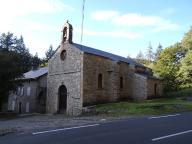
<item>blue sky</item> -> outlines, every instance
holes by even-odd
[[[155,52],[155,50],[159,43],[161,43],[163,47],[169,46],[181,40],[183,36],[189,29],[192,24],[192,8],[191,10],[192,0],[161,0],[157,1],[151,0],[120,0],[85,0],[85,10],[84,29],[83,44],[92,47],[116,54],[126,57],[127,56],[135,57],[140,50],[144,53],[150,41]],[[45,52],[49,47],[51,43],[55,50],[60,42],[60,33],[64,24],[68,20],[73,26],[74,31],[73,34],[73,41],[76,43],[80,43],[81,24],[81,18],[82,0],[0,0],[0,33],[8,32],[9,31],[18,36],[23,35],[26,45],[32,54],[38,53],[39,57],[44,57]]]

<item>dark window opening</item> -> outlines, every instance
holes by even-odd
[[[98,88],[101,89],[102,87],[102,74],[99,74],[98,77]]]
[[[123,86],[123,77],[120,77],[120,87],[122,90]]]
[[[156,97],[157,93],[157,84],[155,84],[154,87],[154,94]]]
[[[60,55],[61,60],[63,60],[64,61],[66,57],[66,50],[63,50]]]
[[[67,36],[67,28],[66,26],[63,30],[63,42],[66,42]]]
[[[58,105],[59,103],[58,108],[58,113],[65,113],[65,112],[67,108],[67,89],[65,85],[61,85],[59,88],[59,90],[58,95],[59,93],[58,98]]]

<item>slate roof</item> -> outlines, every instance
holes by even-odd
[[[130,58],[127,58],[120,56],[110,53],[100,50],[86,46],[74,43],[71,45],[75,45],[74,46],[82,51],[87,53],[96,55],[108,58],[115,61],[121,61],[129,64],[139,66],[144,67],[146,66],[142,66],[144,65],[138,63],[134,60]]]
[[[36,79],[45,74],[48,73],[48,67],[41,67],[43,68],[39,68],[35,70],[31,70],[23,74],[23,77],[20,79]]]

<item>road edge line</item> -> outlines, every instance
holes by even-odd
[[[94,124],[90,125],[86,125],[71,127],[59,129],[50,130],[37,132],[34,132],[31,134],[35,135],[39,134],[48,133],[60,131],[70,130],[75,129],[77,129],[89,127],[99,126],[101,124]]]
[[[179,114],[166,115],[158,116],[154,117],[156,116],[152,117],[147,118],[149,119],[153,119],[164,118],[177,116],[182,115],[178,113]]]
[[[171,134],[169,135],[156,138],[153,138],[152,141],[158,141],[159,140],[168,138],[180,135],[192,132],[192,130],[186,130],[188,131],[178,132],[180,133]]]

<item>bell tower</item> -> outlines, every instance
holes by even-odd
[[[68,22],[68,19],[66,23],[65,23],[61,32],[61,44],[66,43],[72,43],[72,39],[73,29],[72,25]]]

